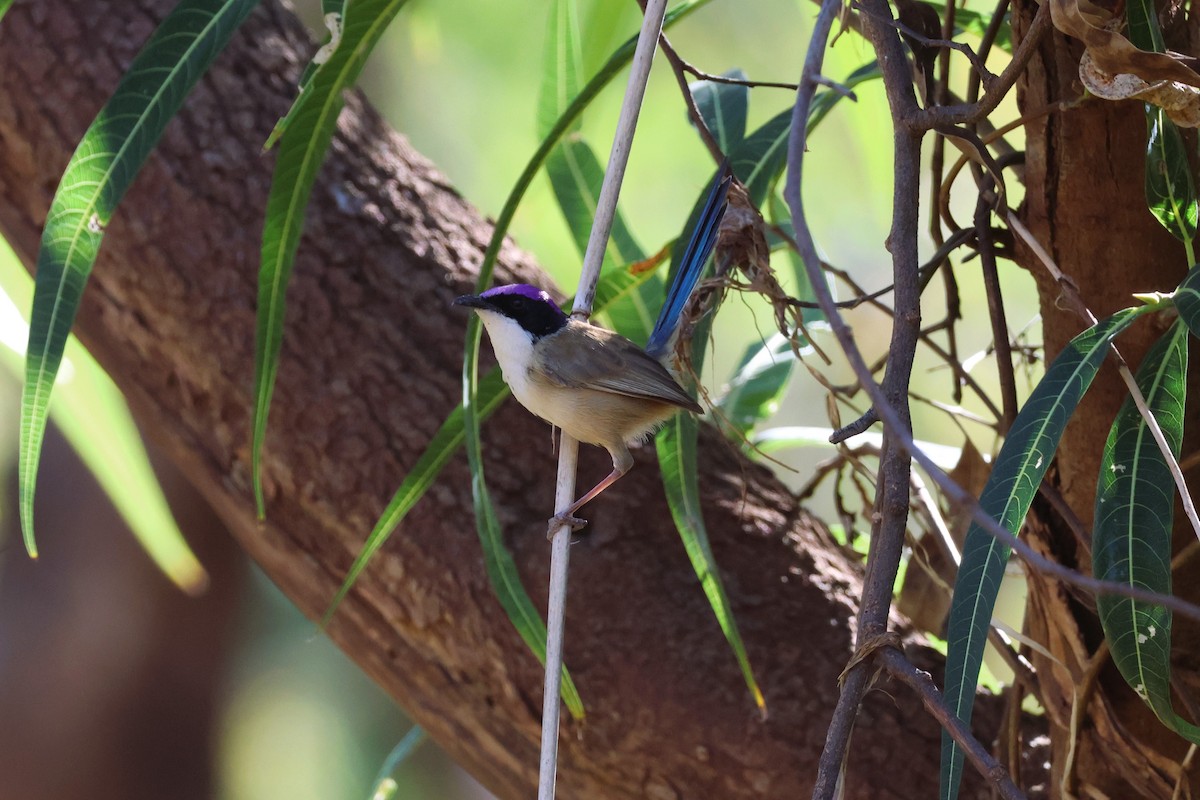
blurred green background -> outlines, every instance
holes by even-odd
[[[193,745],[215,764],[208,796],[231,800],[365,798],[388,752],[410,726],[403,714],[241,557],[210,513],[193,505],[169,466],[161,470],[188,537],[213,579],[206,595],[187,599],[155,571],[57,432],[48,440],[37,500],[43,558],[31,564],[22,551],[15,515],[15,424],[0,427],[0,469],[6,490],[0,500],[0,719],[0,798],[122,797],[108,771],[162,755],[164,775],[171,774],[167,742],[188,739],[187,724],[201,726]],[[393,24],[364,74],[363,88],[382,113],[482,212],[494,217],[538,142],[535,123],[548,5],[528,0],[453,2],[412,1]],[[842,103],[810,140],[805,193],[811,225],[825,257],[871,291],[891,282],[885,246],[891,206],[891,132],[880,83],[861,84],[855,103]],[[675,79],[661,56],[654,66],[621,198],[622,209],[643,249],[653,253],[677,236],[696,197],[705,189],[713,164],[688,123]],[[751,3],[712,2],[668,34],[684,58],[712,74],[740,66],[754,80],[793,81],[799,76],[815,5],[801,0],[763,0]],[[568,292],[574,287],[580,262],[545,177],[538,178],[516,218],[512,233]],[[771,333],[772,317],[761,300],[733,296],[720,312],[705,373],[708,388],[717,392],[748,345]],[[398,797],[471,799],[489,796],[428,743],[397,772]],[[640,24],[636,4],[579,0],[587,76]],[[918,402],[914,415],[917,438],[958,448],[968,434],[985,453],[994,449],[991,433]],[[771,425],[828,426],[823,391],[801,368]],[[983,320],[984,294],[973,270],[958,272],[967,323],[958,327],[960,358],[976,355],[992,338]],[[583,136],[605,160],[623,89],[623,79],[612,85],[584,116]],[[1003,274],[1010,329],[1023,329],[1035,318],[1036,306],[1030,278],[1011,268]],[[848,33],[829,51],[824,72],[837,81],[873,58],[865,42]],[[890,320],[862,309],[847,315],[869,360],[887,351]],[[924,351],[914,372],[923,394],[947,400],[952,386],[950,372]],[[750,93],[750,130],[791,104],[790,92],[759,87]],[[797,471],[781,473],[795,487],[830,450],[818,447],[774,454]],[[87,726],[114,708],[128,709],[129,734],[143,749],[123,749],[123,728],[95,730]],[[0,374],[0,417],[15,421],[21,381],[8,372]],[[980,358],[973,374],[993,394],[997,388],[991,358]],[[926,320],[944,315],[943,293],[937,284],[926,294]],[[208,781],[183,767],[162,796],[185,797],[180,781]],[[297,4],[317,37],[321,32],[318,2]],[[823,370],[836,383],[850,375],[836,360]],[[790,266],[774,262],[785,288],[794,289]],[[829,514],[829,497],[821,494],[812,506]],[[818,331],[816,340],[832,355],[833,341]],[[977,414],[984,409],[968,395],[962,405]],[[174,611],[148,610],[155,596]],[[971,209],[955,207],[959,220],[969,220]],[[11,337],[0,315],[0,342]]]

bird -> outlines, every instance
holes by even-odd
[[[645,349],[620,334],[597,325],[567,316],[546,291],[527,284],[503,284],[476,295],[459,296],[453,304],[474,309],[485,327],[504,378],[517,400],[528,410],[578,441],[606,448],[613,462],[610,474],[563,511],[550,518],[550,535],[564,524],[577,531],[588,523],[574,515],[629,471],[634,463],[629,447],[644,440],[680,410],[701,414],[703,409],[664,365],[674,345],[682,314],[713,249],[725,210],[732,173],[726,162],[718,172],[666,294],[664,303]]]

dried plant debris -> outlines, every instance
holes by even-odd
[[[1200,126],[1200,75],[1194,68],[1196,59],[1176,53],[1157,53],[1140,49],[1118,31],[1124,22],[1109,11],[1086,0],[1050,0],[1053,24],[1058,30],[1082,41],[1087,49],[1080,65],[1080,77],[1086,87],[1096,96],[1111,100],[1136,98],[1164,108],[1177,124],[1189,127]]]

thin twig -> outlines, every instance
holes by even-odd
[[[590,315],[600,269],[612,226],[618,197],[651,65],[666,9],[666,0],[649,0],[631,67],[631,71],[597,205],[597,209],[581,269],[581,274],[572,316],[585,319]],[[555,792],[564,624],[569,554],[570,528],[564,524],[557,527],[553,534],[547,620],[547,639],[538,799],[552,800]],[[560,438],[560,452],[555,501],[555,509],[567,509],[574,500],[578,444],[564,432]]]
[[[978,198],[974,222],[981,262],[983,281],[986,292],[995,348],[996,363],[1000,386],[1003,411],[1003,424],[1000,432],[1006,434],[1016,417],[1018,401],[1002,291],[1000,286],[991,227],[992,202],[988,199],[989,182],[985,179],[985,185]]]
[[[928,673],[915,667],[900,650],[890,647],[876,651],[876,658],[892,677],[906,685],[917,694],[925,708],[952,737],[981,775],[988,779],[1000,797],[1006,800],[1025,800],[1026,796],[1013,782],[1007,771],[972,734],[968,726],[950,711],[942,695]]]
[[[684,99],[689,118],[697,130],[703,143],[716,163],[721,163],[724,159],[725,155],[722,151],[718,142],[708,127],[697,105],[685,74],[686,68],[683,61],[668,39],[665,33],[660,33],[659,44],[672,69]],[[639,5],[644,5],[644,0],[639,0]]]
[[[1009,92],[1032,58],[1042,38],[1052,27],[1049,3],[1043,3],[1039,8],[1029,29],[1011,60],[1002,73],[992,81],[984,81],[986,90],[983,98],[976,103],[957,105],[932,106],[921,111],[918,117],[911,118],[911,122],[926,129],[947,125],[971,124],[978,123],[991,114]]]
[[[855,371],[876,404],[887,405],[895,423],[889,433],[910,438],[906,391],[920,328],[919,287],[916,239],[920,132],[901,122],[918,110],[904,52],[894,30],[876,22],[892,15],[883,0],[867,0],[863,23],[883,72],[884,83],[895,126],[893,143],[895,164],[892,229],[887,243],[893,255],[896,308],[888,368],[882,386],[876,385],[860,359]],[[885,633],[891,602],[891,591],[903,546],[907,517],[909,456],[886,436],[879,469],[880,483],[876,495],[874,522],[856,639],[860,645]],[[801,192],[803,159],[807,138],[806,119],[822,63],[836,2],[827,0],[822,5],[808,50],[793,112],[784,197],[790,207],[798,248],[823,310],[843,350],[857,352],[849,328],[841,318],[821,277],[820,262],[804,213]],[[859,663],[848,669],[820,759],[813,798],[833,798],[857,709],[871,678],[868,664]]]

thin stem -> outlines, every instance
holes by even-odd
[[[615,215],[616,206],[649,73],[666,10],[666,0],[649,0],[632,63],[630,75],[598,201],[596,214],[586,250],[572,315],[584,319],[590,315],[601,265]],[[549,586],[546,665],[543,702],[543,713],[538,800],[552,800],[555,791],[562,663],[562,651],[569,556],[570,529],[564,524],[554,529]],[[561,437],[555,509],[567,509],[574,500],[578,446],[576,441],[564,432]]]
[[[926,709],[950,735],[963,750],[967,758],[985,778],[991,781],[999,797],[1009,800],[1026,800],[1026,796],[1013,782],[1007,771],[972,734],[969,728],[951,712],[929,674],[913,665],[900,650],[890,647],[877,650],[876,657],[889,674],[916,692]]]

